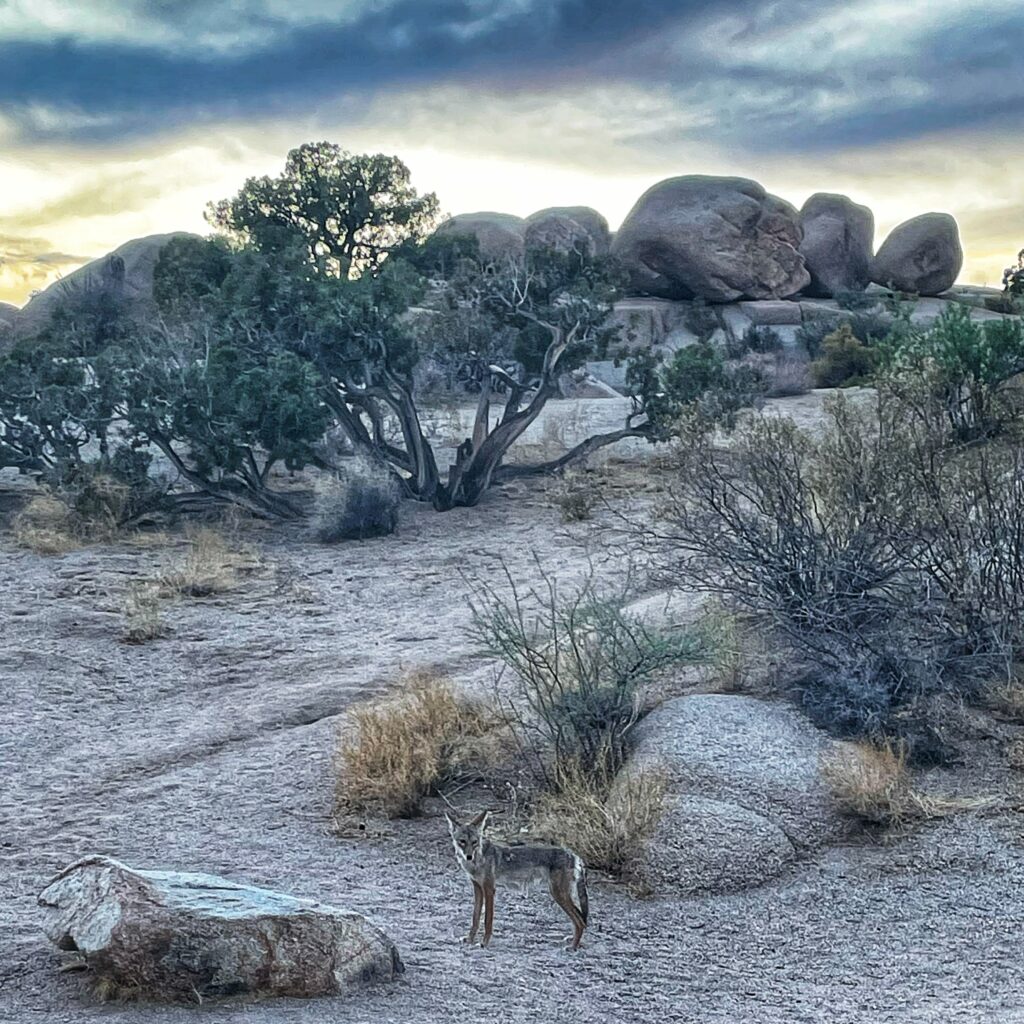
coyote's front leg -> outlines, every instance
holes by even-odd
[[[468,935],[463,941],[468,944],[472,944],[475,940],[479,926],[480,919],[483,902],[483,890],[479,883],[473,880],[474,896],[474,907],[471,928]]]

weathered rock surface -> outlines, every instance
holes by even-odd
[[[538,236],[537,232],[549,231],[556,225],[561,225],[563,219],[570,220],[583,229],[593,242],[593,254],[604,255],[609,252],[611,245],[611,234],[607,220],[597,211],[589,207],[574,206],[546,208],[530,215],[526,220],[527,239]],[[538,237],[545,238],[544,233]]]
[[[802,315],[799,303],[790,301],[763,301],[759,302],[739,302],[739,311],[749,319],[752,324],[759,325],[797,325],[802,323]]]
[[[926,296],[935,296],[951,288],[962,267],[964,257],[956,221],[952,216],[942,213],[927,213],[911,219],[895,227],[877,252],[871,266],[871,280],[885,287]]]
[[[572,218],[559,214],[552,214],[544,218],[527,223],[525,230],[525,240],[527,248],[549,248],[564,253],[577,251],[591,257],[596,252],[594,240],[589,231]]]
[[[492,261],[523,254],[526,223],[522,218],[508,214],[486,211],[456,215],[437,228],[436,235],[466,235],[475,237],[479,244],[480,254],[483,259]]]
[[[759,885],[774,877],[796,858],[794,847],[781,829],[766,818],[737,804],[677,793],[666,798],[663,814],[655,830],[647,841],[633,869],[638,879],[654,892],[687,895],[699,893],[725,893]]]
[[[250,995],[307,997],[343,994],[369,982],[390,980],[404,970],[396,948],[386,935],[357,913],[204,874],[135,870],[107,857],[89,857],[68,867],[39,896],[46,934],[60,949],[84,952],[90,968],[119,988],[156,999],[194,1001],[245,994]]]
[[[729,302],[745,297],[754,299],[785,298],[798,292],[810,282],[799,247],[802,238],[797,211],[787,202],[768,194],[760,184],[746,179],[694,175],[668,179],[652,187],[638,200],[615,237],[612,248],[628,270],[634,288],[643,293],[673,299],[701,298],[713,302]]]
[[[811,296],[830,297],[844,291],[861,291],[869,284],[874,240],[874,216],[869,208],[855,203],[846,196],[827,193],[817,193],[808,199],[799,214],[804,237],[799,247],[812,280],[805,291]]]
[[[781,829],[797,849],[812,849],[843,836],[850,825],[838,814],[820,772],[820,760],[836,743],[792,707],[741,695],[697,694],[666,701],[642,722],[637,731],[639,764],[660,764],[675,791],[737,805],[764,817]]]
[[[105,256],[87,263],[33,297],[20,311],[15,324],[15,333],[19,336],[31,335],[43,327],[59,306],[87,293],[101,293],[134,307],[145,307],[152,299],[154,269],[162,249],[171,239],[188,233],[170,233],[145,236],[125,243]]]

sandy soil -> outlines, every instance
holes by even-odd
[[[193,1020],[254,1024],[384,1021],[432,1024],[458,1019],[504,1021],[672,1021],[732,1024],[1024,1021],[1024,868],[1018,816],[951,820],[886,847],[867,843],[830,851],[761,889],[727,897],[636,901],[609,882],[592,886],[592,927],[578,955],[564,950],[565,921],[545,897],[500,893],[495,940],[487,952],[460,945],[472,905],[465,881],[457,875],[442,818],[434,815],[369,838],[340,839],[330,833],[331,752],[340,717],[349,703],[382,688],[403,668],[437,664],[470,683],[486,675],[465,634],[471,581],[498,579],[503,558],[523,580],[538,577],[534,557],[563,580],[581,577],[592,558],[599,573],[615,576],[625,564],[617,519],[606,512],[585,524],[562,525],[540,487],[520,486],[513,501],[497,494],[478,508],[443,515],[409,507],[397,537],[326,549],[285,530],[246,527],[240,539],[261,549],[263,562],[234,593],[168,607],[169,636],[137,647],[121,643],[121,604],[128,585],[183,556],[181,537],[158,547],[103,545],[49,558],[16,549],[6,531],[0,537],[0,1012],[0,1021],[171,1024]],[[94,1005],[39,932],[35,897],[50,875],[81,854],[106,853],[136,865],[208,871],[345,905],[371,916],[396,939],[408,969],[402,981],[347,1000],[283,1001],[184,1008]],[[10,515],[24,488],[0,480],[0,512]],[[1003,784],[982,774],[971,785]]]

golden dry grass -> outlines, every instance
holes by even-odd
[[[560,511],[563,522],[582,522],[590,519],[594,511],[601,503],[603,494],[602,482],[604,475],[598,471],[578,469],[568,471],[563,474],[548,487],[549,497]]]
[[[162,617],[159,590],[152,585],[136,584],[129,589],[123,606],[124,624],[121,637],[124,642],[130,644],[141,644],[165,635],[167,629]]]
[[[650,769],[623,772],[611,786],[607,785],[603,773],[586,772],[578,765],[564,765],[560,770],[555,789],[541,793],[535,803],[531,820],[532,831],[579,854],[588,866],[621,877],[627,877],[644,843],[654,830],[662,816],[667,783],[663,773]]]
[[[231,550],[221,532],[205,527],[189,532],[189,549],[184,559],[175,567],[160,575],[158,582],[161,595],[167,597],[206,597],[231,591],[237,586],[241,571],[258,566],[258,558],[249,550]]]
[[[822,764],[822,774],[840,810],[867,823],[897,827],[916,821],[943,817],[962,812],[989,809],[998,805],[999,798],[991,796],[961,797],[924,793],[915,788],[905,755],[891,747],[874,745],[866,742],[842,743],[836,752],[825,758]]]
[[[12,524],[15,543],[38,554],[49,555],[64,554],[78,546],[80,542],[71,508],[50,493],[35,496],[15,517]]]
[[[409,817],[419,813],[423,799],[446,782],[493,759],[501,742],[497,717],[487,704],[458,693],[449,681],[421,671],[401,681],[393,692],[353,707],[338,746],[338,776],[335,792],[337,813],[370,811],[392,817]]]

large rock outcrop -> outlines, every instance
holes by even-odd
[[[462,235],[476,237],[481,257],[489,262],[522,255],[524,250],[526,221],[518,216],[495,212],[477,212],[457,215],[442,224],[434,234],[441,235]]]
[[[90,970],[116,989],[150,999],[191,1001],[239,995],[307,997],[344,994],[368,982],[392,980],[403,968],[396,948],[386,935],[357,913],[204,874],[135,870],[107,857],[89,857],[68,867],[39,895],[46,935],[61,949],[84,953]]]
[[[567,230],[574,235],[574,224],[589,236],[592,244],[592,253],[599,256],[608,254],[611,246],[611,233],[606,219],[597,211],[589,207],[552,207],[532,213],[526,220],[526,235],[528,244],[535,240],[542,243],[553,241],[557,244],[565,237]]]
[[[791,706],[740,695],[696,694],[666,701],[638,725],[636,750],[626,772],[653,770],[665,775],[668,787],[664,818],[646,842],[635,867],[638,879],[652,889],[684,892],[724,892],[762,883],[777,874],[801,852],[817,849],[848,834],[849,822],[839,812],[820,772],[822,758],[836,750],[836,743]]]
[[[142,310],[152,301],[154,269],[164,246],[175,237],[188,236],[187,232],[147,236],[129,241],[101,258],[91,261],[50,286],[31,299],[19,312],[15,326],[15,334],[21,338],[38,332],[62,304],[75,302],[79,297],[90,293],[106,295],[137,310]]]
[[[803,240],[799,246],[812,280],[806,290],[807,294],[820,297],[831,297],[841,292],[862,290],[869,284],[874,240],[874,216],[869,208],[855,203],[846,196],[818,192],[807,200],[800,212]]]
[[[799,247],[802,238],[797,211],[788,203],[767,193],[760,184],[748,179],[694,175],[667,179],[652,187],[638,201],[615,236],[612,249],[624,265],[637,292],[673,299],[700,298],[718,304],[743,298],[760,299],[786,298],[804,289],[810,281]]]
[[[900,291],[927,296],[935,296],[951,288],[962,268],[964,256],[956,220],[947,213],[927,213],[908,220],[894,228],[876,254],[871,267],[871,279],[877,284]]]

